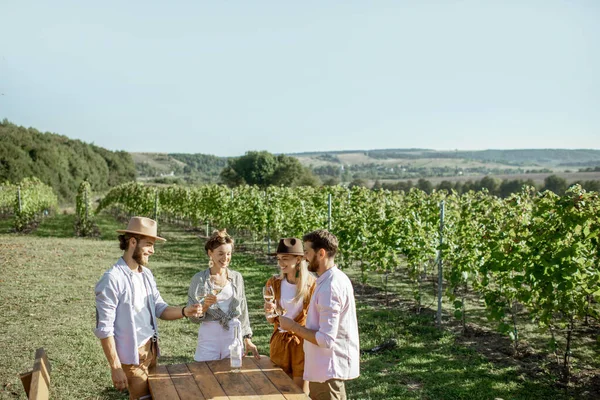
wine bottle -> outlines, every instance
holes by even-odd
[[[242,365],[242,358],[243,348],[242,343],[240,339],[240,328],[238,323],[234,327],[234,338],[233,343],[229,346],[230,354],[230,361],[231,371],[236,372],[240,372]]]

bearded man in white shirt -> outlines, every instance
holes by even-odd
[[[317,274],[318,278],[310,303],[305,328],[289,318],[280,317],[280,326],[285,330],[291,331],[304,339],[305,364],[304,380],[309,381],[310,398],[314,400],[329,399],[346,400],[345,381],[359,377],[359,336],[353,287],[349,279],[335,264],[334,258],[338,248],[338,238],[326,230],[318,230],[304,235],[304,257],[309,262],[308,270]]]
[[[111,369],[111,377],[116,390],[128,390],[130,399],[151,399],[148,384],[149,369],[155,366],[159,352],[157,344],[158,328],[156,319],[173,320],[185,317],[197,317],[203,314],[199,304],[184,307],[170,306],[162,299],[151,271],[146,267],[149,258],[154,252],[154,241],[166,241],[157,235],[157,223],[153,219],[142,217],[133,217],[125,230],[118,230],[120,245],[123,255],[112,268],[105,272],[95,287],[96,301],[96,325],[95,334],[99,339]]]

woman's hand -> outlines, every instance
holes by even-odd
[[[216,303],[217,303],[217,296],[212,294],[210,294],[206,296],[203,303],[203,313],[207,313],[206,312],[210,306]]]
[[[276,309],[276,305],[274,303],[266,302],[264,304],[265,317],[269,323],[273,323],[276,317],[274,313]]]
[[[260,360],[260,355],[256,346],[252,343],[251,339],[247,338],[245,340],[244,338],[245,344],[245,352],[244,356],[248,355],[249,352],[252,352],[255,359]]]
[[[295,326],[296,322],[293,320],[289,318],[285,317],[280,317],[279,320],[280,325],[281,329],[288,331],[292,331]]]

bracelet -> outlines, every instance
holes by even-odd
[[[185,317],[186,317],[185,313],[184,312],[185,308],[184,306],[181,310],[182,316]]]

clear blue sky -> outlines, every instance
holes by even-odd
[[[80,139],[114,150],[201,153],[235,157],[253,149],[287,153],[307,151],[417,147],[437,149],[600,148],[600,0],[400,1],[110,1],[53,1],[1,0],[0,5],[0,117],[15,123]]]

